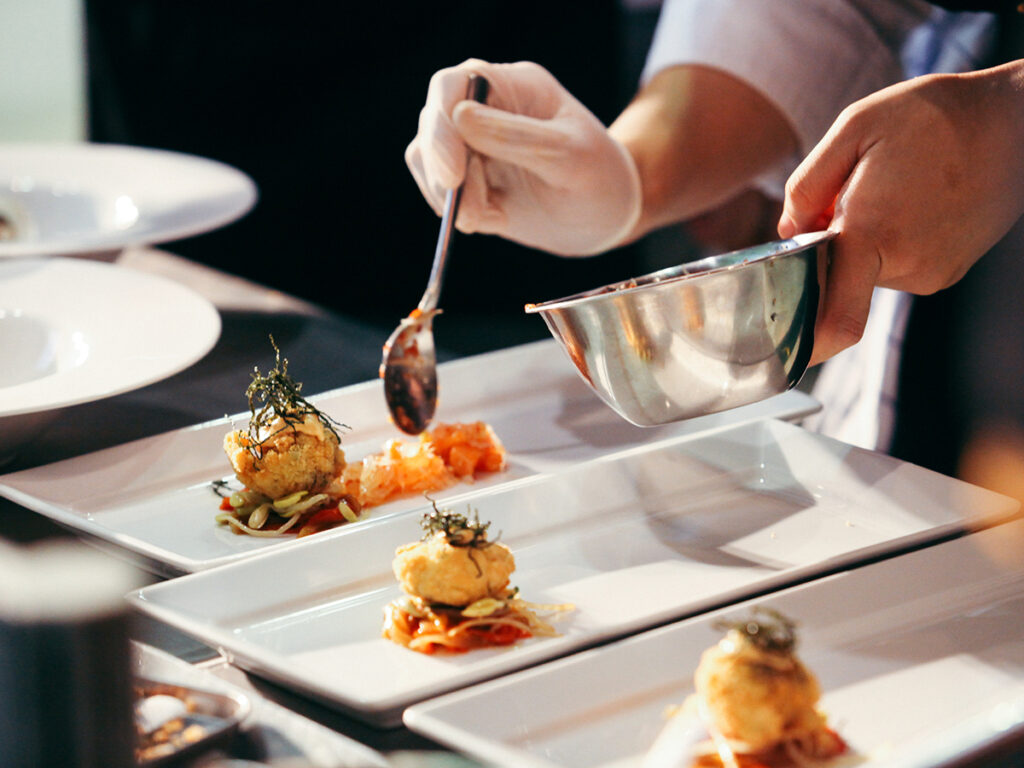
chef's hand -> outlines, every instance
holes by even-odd
[[[848,107],[788,181],[779,231],[781,237],[828,227],[840,233],[835,240],[826,284],[823,311],[817,326],[812,365],[826,359],[861,339],[875,285],[926,295],[952,285],[1009,230],[1024,210],[1024,60],[965,75],[937,75],[922,77],[889,87]]]
[[[466,180],[456,225],[461,231],[494,234],[560,255],[590,255],[618,246],[631,232],[641,212],[641,187],[636,167],[628,151],[607,133],[606,128],[547,71],[535,63],[493,64],[473,59],[436,73],[431,80],[425,105],[420,114],[418,133],[406,151],[406,162],[426,200],[440,215],[446,192]],[[491,83],[486,106],[465,99],[468,76],[474,72],[483,76]],[[473,150],[467,167],[467,146]]]

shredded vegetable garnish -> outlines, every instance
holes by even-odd
[[[234,532],[267,538],[297,533],[302,536],[328,529],[349,522],[358,522],[361,509],[357,501],[347,493],[339,497],[323,493],[310,494],[306,491],[299,491],[275,500],[252,490],[243,489],[222,496],[221,511],[214,519],[219,524],[229,526]]]
[[[541,612],[555,616],[574,610],[571,604],[544,605],[527,602],[517,597],[517,591],[511,591],[505,599],[485,598],[463,608],[448,606],[432,606],[418,599],[406,597],[392,602],[385,609],[384,636],[403,646],[422,653],[431,654],[441,650],[460,653],[479,648],[505,646],[530,637],[551,637],[559,635],[554,626],[539,616]]]

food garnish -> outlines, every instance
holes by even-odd
[[[212,489],[222,499],[216,521],[237,533],[261,537],[304,536],[358,520],[364,510],[403,495],[439,491],[461,481],[470,482],[481,473],[504,470],[507,453],[491,427],[483,422],[440,424],[414,441],[389,440],[381,451],[349,463],[340,445],[339,429],[350,429],[323,412],[301,395],[302,385],[288,373],[288,362],[271,336],[276,363],[265,375],[256,367],[246,393],[251,415],[246,429],[229,432],[223,444],[241,487],[228,488],[225,480],[214,481]]]
[[[399,547],[393,562],[393,570],[405,595],[386,606],[383,636],[410,649],[428,654],[440,651],[460,653],[477,648],[506,646],[528,637],[557,635],[555,628],[539,617],[538,612],[558,614],[573,610],[569,604],[541,605],[521,600],[518,588],[509,587],[509,579],[515,567],[513,555],[505,545],[486,537],[490,523],[481,523],[475,509],[472,516],[440,508],[432,501],[432,508],[420,520],[424,534],[420,541]]]
[[[261,458],[263,445],[282,429],[303,424],[309,414],[314,416],[326,430],[340,440],[337,428],[348,428],[319,410],[301,395],[302,383],[295,381],[288,372],[288,358],[282,359],[279,349],[271,334],[270,341],[275,353],[275,365],[263,376],[256,365],[246,394],[251,414],[248,427],[249,442],[247,446],[256,458]]]
[[[490,546],[493,542],[487,539],[487,532],[491,522],[483,523],[479,521],[478,511],[474,510],[472,521],[464,514],[455,512],[449,509],[439,509],[435,500],[428,498],[432,505],[432,510],[426,513],[421,521],[421,527],[424,531],[423,541],[438,533],[443,534],[448,543],[457,547],[470,547],[479,548]]]
[[[766,652],[790,654],[795,651],[797,640],[796,631],[797,623],[776,610],[762,606],[754,606],[750,617],[740,620],[730,620],[722,619],[715,621],[712,625],[717,631],[735,631],[744,635],[747,640]]]
[[[402,495],[430,493],[447,488],[459,482],[471,482],[480,475],[501,471],[506,468],[506,451],[493,429],[483,421],[464,423],[440,423],[414,440],[388,440],[382,451],[368,455],[360,461],[350,463],[343,472],[342,481],[346,491],[356,498],[364,508],[377,506]]]

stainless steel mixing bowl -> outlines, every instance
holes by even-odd
[[[691,418],[755,402],[795,387],[805,372],[813,345],[813,331],[819,303],[819,269],[834,233],[816,232],[700,260],[560,299],[526,306],[526,312],[540,314],[583,378],[608,405],[633,424],[650,426]]]

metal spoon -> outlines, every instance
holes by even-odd
[[[394,423],[403,432],[416,435],[424,431],[432,420],[436,407],[438,389],[435,350],[432,328],[432,318],[440,312],[437,306],[462,191],[461,185],[456,189],[448,191],[444,205],[439,236],[427,287],[416,309],[403,319],[384,345],[379,375],[383,379],[385,398]],[[470,75],[466,98],[485,103],[489,86],[488,80],[478,75]]]

